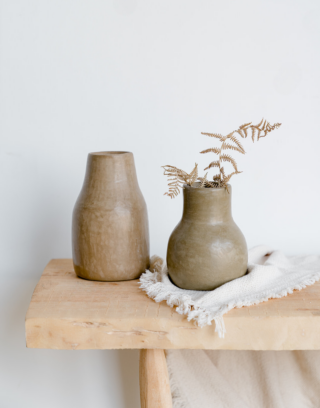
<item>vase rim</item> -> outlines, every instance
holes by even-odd
[[[90,152],[89,155],[96,156],[108,156],[106,157],[114,156],[118,156],[127,154],[132,155],[132,152],[126,151],[101,151],[97,152]]]
[[[211,188],[201,188],[200,186],[200,182],[197,182],[190,186],[186,184],[183,185],[183,188],[187,190],[202,191],[210,192],[226,190],[226,188],[225,187]],[[227,183],[228,189],[231,189],[231,185]]]

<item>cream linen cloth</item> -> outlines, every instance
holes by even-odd
[[[173,408],[320,408],[320,351],[215,351],[193,350],[171,350],[166,353],[173,401]]]
[[[239,351],[169,350],[167,354],[171,390],[173,395],[173,408],[320,408],[320,351]],[[243,277],[230,282],[212,291],[207,292],[182,290],[171,283],[163,260],[158,257],[152,257],[150,270],[143,274],[140,279],[142,289],[157,302],[165,300],[171,307],[175,306],[178,313],[187,315],[188,320],[194,319],[200,326],[205,326],[214,320],[219,336],[223,337],[225,333],[223,315],[233,308],[256,304],[272,298],[279,298],[309,285],[320,279],[320,256],[292,257],[288,258],[281,251],[275,251],[263,245],[249,250],[248,273]]]
[[[201,327],[208,325],[214,320],[219,337],[225,337],[225,327],[223,319],[223,315],[233,308],[254,305],[272,298],[280,298],[296,290],[300,290],[320,279],[320,256],[288,257],[280,251],[275,251],[264,245],[249,250],[248,265],[248,273],[244,276],[227,283],[212,291],[194,291],[180,289],[169,280],[167,269],[162,259],[156,256],[152,256],[150,269],[140,276],[140,287],[152,298],[157,302],[166,300],[169,306],[175,307],[178,313],[187,315],[188,320],[193,320]]]

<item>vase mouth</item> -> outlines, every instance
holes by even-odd
[[[201,184],[200,182],[194,182],[192,186],[185,184],[183,186],[184,189],[192,191],[192,190],[197,191],[210,192],[226,190],[226,188],[225,187],[209,188],[201,187],[200,188]],[[230,192],[231,189],[231,185],[229,184],[226,184]]]
[[[132,152],[126,151],[102,151],[98,152],[93,152],[89,153],[90,155],[95,156],[117,156],[127,154],[132,154]]]

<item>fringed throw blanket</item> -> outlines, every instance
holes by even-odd
[[[157,302],[166,300],[168,305],[172,307],[176,306],[176,312],[187,315],[188,320],[195,320],[200,327],[208,325],[214,320],[219,337],[224,337],[225,329],[223,315],[231,309],[257,304],[266,301],[271,298],[279,298],[287,295],[296,290],[300,290],[320,279],[320,256],[287,257],[281,251],[274,251],[266,246],[259,246],[249,250],[248,273],[244,276],[227,283],[212,291],[198,291],[184,290],[177,287],[169,280],[167,269],[163,260],[156,256],[152,256],[150,269],[140,276],[140,287],[152,298]]]
[[[256,351],[167,350],[167,359],[173,403],[173,408],[320,408],[320,351]]]

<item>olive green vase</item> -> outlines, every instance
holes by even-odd
[[[106,281],[118,281],[136,279],[149,267],[149,237],[147,207],[139,187],[136,173],[133,154],[129,152],[97,152],[88,154],[86,173],[83,186],[73,211],[72,232],[73,264],[76,274],[80,277],[91,280]]]
[[[184,186],[183,190],[184,202],[183,215],[181,220],[172,233],[169,240],[167,254],[167,263],[169,275],[174,284],[181,288],[191,290],[212,290],[227,282],[245,275],[247,268],[248,255],[246,241],[243,234],[233,220],[231,210],[231,199],[232,187],[228,185],[229,194],[225,188],[200,188],[197,182],[194,187]]]

